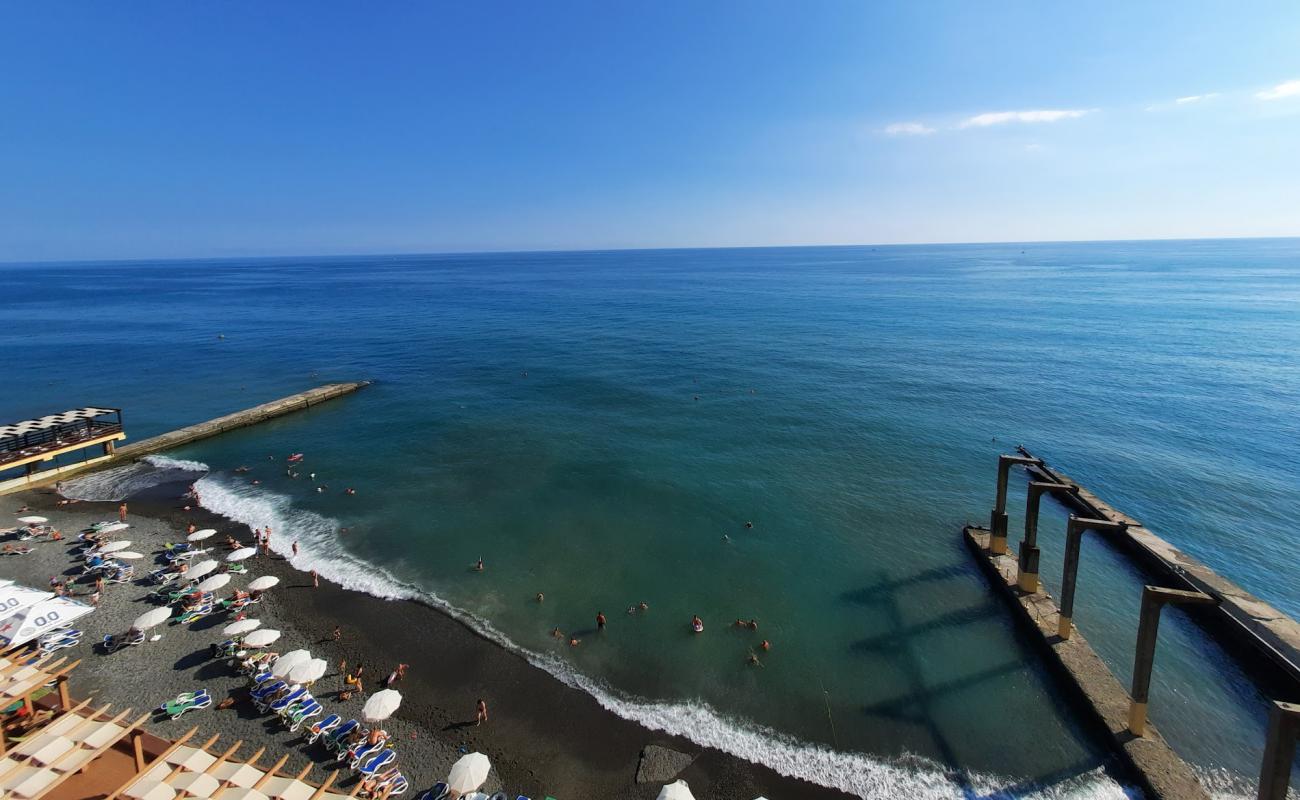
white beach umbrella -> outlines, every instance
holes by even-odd
[[[244,645],[252,647],[263,647],[269,645],[278,639],[281,635],[280,631],[273,629],[260,629],[254,631],[244,638]]]
[[[236,550],[227,555],[227,561],[234,562],[241,561],[251,557],[257,553],[256,548],[248,547],[244,547]]]
[[[295,683],[306,684],[316,681],[324,675],[328,668],[328,663],[324,659],[314,658],[293,667],[289,674],[290,680]]]
[[[486,781],[490,768],[490,762],[487,756],[478,752],[474,752],[461,757],[453,766],[449,774],[447,781],[449,789],[459,794],[465,794],[476,790]]]
[[[187,541],[194,542],[201,541],[210,537],[216,534],[215,529],[201,529],[187,536]]]
[[[102,534],[108,534],[117,532],[129,528],[130,524],[120,522],[110,524],[98,529],[97,533]]]
[[[686,782],[679,779],[673,783],[663,786],[656,800],[695,800]]]
[[[150,610],[142,614],[132,623],[132,627],[141,631],[147,630],[156,626],[164,622],[169,619],[171,615],[171,611],[169,607],[163,607]]]
[[[131,560],[136,560],[144,558],[143,554],[137,552],[127,551],[122,551],[114,553],[114,557],[118,559]]]
[[[184,577],[188,579],[199,579],[217,569],[220,565],[219,561],[208,559],[193,566],[185,573]]]
[[[128,540],[122,540],[105,544],[99,548],[99,553],[113,553],[130,547],[132,543]]]
[[[0,649],[24,644],[48,631],[71,622],[94,611],[93,606],[61,597],[51,597],[32,606],[0,622]]]
[[[231,623],[222,629],[222,634],[234,636],[245,634],[258,628],[261,624],[261,620],[257,619],[248,618]]]
[[[311,660],[311,655],[307,650],[301,649],[297,649],[286,653],[280,656],[273,664],[271,670],[271,674],[276,677],[287,677],[295,667]]]
[[[24,516],[16,518],[18,522],[29,525],[42,524],[48,522],[48,518],[41,516]]]
[[[196,591],[205,592],[212,592],[223,587],[231,581],[231,575],[223,574],[214,575],[200,582],[195,588]]]
[[[275,576],[262,576],[251,581],[247,587],[249,591],[263,591],[271,588],[277,585],[281,580]]]
[[[402,696],[397,690],[386,689],[375,693],[368,699],[363,708],[362,712],[364,720],[368,722],[377,722],[385,720],[391,716],[401,704]]]

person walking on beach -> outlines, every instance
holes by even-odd
[[[332,637],[333,641],[337,642],[341,640],[342,633],[341,630],[341,626],[336,625],[333,630]]]
[[[317,571],[314,569],[311,570],[311,575],[313,583],[313,588],[319,588],[319,579]]]
[[[128,504],[124,502],[119,505],[118,514],[119,512],[119,522],[125,523],[127,517],[128,511]]]
[[[477,702],[476,711],[476,725],[480,725],[488,720],[488,712],[487,705],[484,699],[479,698]]]
[[[598,630],[602,631],[606,628],[607,620],[603,612],[599,612],[596,616],[596,622]]]

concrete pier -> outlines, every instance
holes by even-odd
[[[1292,685],[1300,684],[1300,625],[1294,619],[1216,573],[1197,559],[1181,551],[1149,530],[1138,520],[1114,508],[1058,470],[1051,468],[1020,447],[1021,457],[1033,458],[1034,462],[1025,466],[1032,480],[1071,485],[1075,491],[1054,493],[1058,500],[1080,516],[1122,523],[1123,528],[1105,535],[1108,541],[1133,557],[1137,563],[1166,586],[1203,593],[1217,600],[1216,604],[1196,609],[1190,616],[1236,647],[1229,647],[1229,651],[1246,650],[1250,652],[1233,652],[1244,665],[1254,670],[1262,670]]]
[[[341,396],[350,394],[370,385],[370,380],[328,384],[260,405],[123,446],[116,447],[113,453],[79,464],[70,465],[59,470],[49,470],[35,474],[21,486],[0,486],[0,494],[50,483],[76,473],[113,466],[140,459],[145,456],[172,449],[240,428],[249,426],[291,413],[304,410]]]
[[[1018,560],[1006,554],[995,554],[990,551],[991,531],[967,525],[963,532],[967,545],[991,583],[1013,610],[1017,623],[1037,641],[1047,655],[1048,664],[1069,688],[1073,689],[1084,708],[1094,712],[1095,719],[1108,734],[1115,751],[1131,770],[1146,794],[1158,800],[1209,800],[1209,796],[1197,780],[1193,771],[1169,746],[1153,725],[1147,723],[1143,736],[1134,736],[1129,730],[1130,696],[1083,636],[1077,632],[1067,640],[1057,636],[1061,614],[1054,600],[1045,592],[1024,593],[1017,586]]]

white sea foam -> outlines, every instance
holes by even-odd
[[[120,501],[151,487],[174,481],[194,480],[208,473],[209,467],[204,463],[151,454],[138,462],[69,479],[61,483],[61,494],[67,498],[86,501]]]
[[[591,694],[607,710],[651,729],[677,735],[822,786],[844,790],[864,798],[914,798],[918,800],[963,800],[973,797],[1024,798],[1035,800],[1123,800],[1140,796],[1136,790],[1122,786],[1098,769],[1047,787],[1029,786],[1004,778],[953,771],[919,756],[885,760],[864,754],[839,752],[803,741],[753,723],[728,717],[702,702],[657,702],[627,695],[594,678],[582,674],[554,655],[536,653],[515,643],[491,623],[348,553],[342,546],[338,521],[306,510],[294,508],[289,497],[212,473],[197,482],[203,506],[232,520],[257,528],[272,527],[272,548],[282,555],[290,555],[292,542],[300,542],[299,555],[290,557],[292,565],[301,570],[315,570],[323,577],[348,588],[383,598],[418,600],[455,617],[491,641],[520,654],[567,685]]]

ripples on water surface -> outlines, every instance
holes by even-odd
[[[883,798],[896,780],[937,797],[1004,784],[1025,795],[1034,781],[1057,784],[1056,795],[1116,796],[1095,739],[1075,725],[957,540],[961,522],[988,518],[996,454],[1022,442],[1177,544],[1292,614],[1300,612],[1295,577],[1300,381],[1300,241],[1258,241],[676,251],[0,266],[0,369],[26,378],[0,402],[4,417],[19,418],[89,403],[123,406],[133,439],[331,380],[373,377],[377,385],[349,399],[171,454],[211,465],[204,501],[233,516],[295,528],[306,558],[328,573],[371,563],[367,589],[436,598],[628,715]],[[1179,750],[1233,794],[1258,769],[1264,702],[1223,655],[1175,612],[1163,628],[1151,714]],[[1141,578],[1097,539],[1086,542],[1076,617],[1082,630],[1127,682]],[[1042,524],[1045,581],[1055,590],[1065,512],[1050,506]],[[294,481],[266,457],[306,451],[304,476]],[[555,625],[584,638],[578,649],[559,648],[548,634]],[[760,670],[744,660],[763,637],[774,643]],[[1019,531],[1024,482],[1012,485],[1012,531]],[[256,489],[230,470],[246,462],[263,481]],[[728,627],[738,617],[759,619],[758,634]],[[686,632],[691,613],[706,619],[705,636]],[[603,636],[592,631],[597,610],[611,618]],[[624,613],[642,599],[649,613]],[[487,572],[467,570],[482,555]]]

